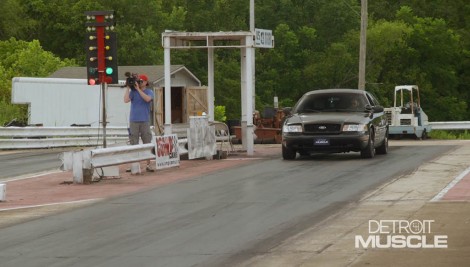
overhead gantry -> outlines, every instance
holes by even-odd
[[[214,121],[214,49],[219,48],[225,48],[240,49],[241,53],[241,102],[242,106],[241,111],[242,144],[248,155],[253,155],[254,149],[254,128],[253,123],[254,101],[254,77],[255,69],[254,60],[255,54],[254,33],[245,31],[231,32],[179,32],[167,31],[162,34],[162,43],[164,51],[165,102],[165,114],[164,123],[165,135],[172,134],[171,117],[171,73],[170,69],[171,63],[171,49],[207,49],[208,67],[208,88],[207,92],[208,106],[207,114],[210,122]]]

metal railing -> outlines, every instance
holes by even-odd
[[[447,122],[429,122],[430,125],[433,130],[463,130],[470,129],[470,121],[449,121]]]
[[[103,138],[103,129],[99,127],[43,127],[31,126],[29,127],[0,127],[0,149],[26,149],[43,148],[66,147],[101,147]],[[114,127],[106,127],[106,136],[107,144],[113,145],[128,142],[128,131],[127,127]],[[461,130],[470,129],[470,121],[448,121],[444,122],[429,122],[433,130]],[[173,131],[181,138],[185,138],[188,125],[173,125]]]
[[[0,127],[0,149],[18,149],[41,148],[65,147],[84,146],[101,146],[103,138],[103,129],[96,127]],[[128,139],[128,132],[127,127],[110,127],[106,129],[106,139],[108,144],[125,143]]]
[[[72,151],[63,152],[61,155],[62,163],[61,169],[65,171],[72,171],[74,183],[79,183],[79,184],[91,182],[94,168],[99,168],[118,165],[126,163],[130,163],[142,161],[142,160],[155,159],[155,155],[151,150],[156,146],[151,143],[150,144],[146,144],[123,146],[104,148],[99,148],[90,150]]]
[[[45,148],[68,147],[98,147],[102,146],[103,140],[103,129],[99,127],[45,127],[29,126],[31,127],[0,127],[0,149],[24,149]],[[110,145],[128,142],[128,127],[108,127],[106,129],[106,142]],[[186,124],[173,128],[173,132],[177,133],[179,138],[186,138]]]
[[[103,138],[103,129],[99,127],[41,127],[31,126],[29,127],[0,127],[0,149],[24,149],[43,148],[66,147],[101,147]],[[114,127],[106,127],[106,136],[107,144],[113,145],[128,142],[128,131],[127,127]],[[470,121],[447,121],[443,122],[429,122],[433,130],[461,130],[470,129]],[[177,134],[179,138],[185,138],[188,125],[173,126],[173,131]]]

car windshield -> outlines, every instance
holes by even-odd
[[[353,111],[362,112],[365,110],[366,100],[365,96],[360,94],[344,93],[324,93],[320,94],[313,94],[307,95],[300,99],[294,110],[295,113],[303,113],[326,112],[338,112]]]

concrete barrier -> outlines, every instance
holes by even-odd
[[[6,184],[0,184],[0,202],[1,202],[6,200]]]

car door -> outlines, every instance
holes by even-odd
[[[374,126],[376,130],[375,137],[375,142],[377,145],[382,143],[385,137],[387,130],[387,122],[384,111],[377,111],[374,109],[372,110],[375,110],[372,115],[372,119]],[[366,95],[369,101],[373,107],[381,107],[383,108],[377,100],[373,95],[367,92],[366,91]]]

